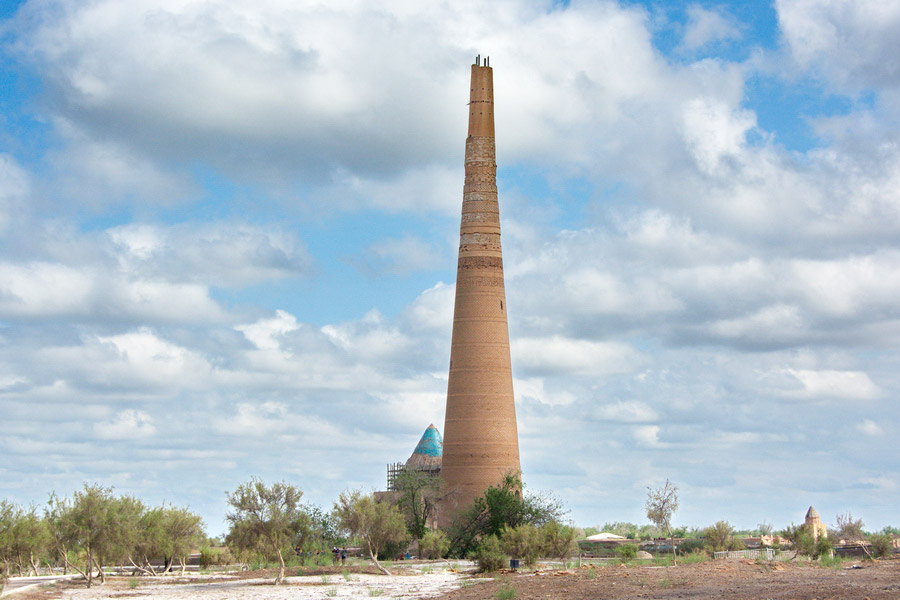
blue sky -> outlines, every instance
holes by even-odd
[[[682,491],[676,523],[701,527],[723,518],[741,527],[798,522],[813,504],[828,524],[848,509],[873,529],[896,524],[900,466],[890,444],[899,431],[900,246],[900,80],[895,47],[900,8],[881,2],[554,2],[318,4],[269,0],[242,7],[223,1],[32,0],[0,7],[0,415],[0,497],[27,504],[96,481],[153,502],[172,501],[203,513],[212,534],[223,531],[224,493],[252,476],[295,482],[313,502],[328,507],[344,488],[381,489],[387,463],[407,458],[430,422],[442,430],[460,210],[469,66],[476,54],[489,55],[495,72],[499,182],[513,363],[524,477],[528,488],[556,492],[580,526],[622,520],[642,522],[646,488],[671,479]]]

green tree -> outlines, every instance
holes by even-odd
[[[646,512],[648,519],[652,522],[661,530],[667,533],[671,541],[673,564],[677,564],[675,551],[674,536],[672,535],[671,522],[672,517],[679,506],[678,497],[678,488],[667,479],[663,487],[655,489],[648,487],[648,496],[645,505]]]
[[[162,513],[160,517],[160,526],[165,544],[163,550],[170,568],[176,558],[180,561],[183,573],[185,569],[187,555],[206,539],[205,528],[202,518],[186,509],[172,506],[162,507]]]
[[[448,531],[448,536],[451,541],[450,553],[455,556],[465,556],[475,549],[481,539],[491,535],[500,536],[505,529],[524,524],[540,526],[549,521],[560,520],[564,512],[558,500],[548,495],[523,495],[521,481],[517,473],[508,473],[497,486],[491,486],[468,507],[459,512]]]
[[[403,516],[396,506],[388,502],[377,502],[373,495],[364,495],[358,490],[342,492],[334,506],[333,513],[343,529],[360,538],[365,543],[369,557],[381,572],[390,575],[389,571],[378,562],[378,555],[386,546],[403,542],[408,536]]]
[[[412,468],[405,468],[396,475],[393,484],[393,488],[397,495],[397,505],[404,516],[408,530],[419,546],[428,529],[427,524],[432,517],[441,493],[441,478],[428,472]]]
[[[300,503],[302,492],[295,486],[282,482],[275,483],[270,487],[259,480],[254,478],[249,482],[242,484],[232,493],[228,495],[228,504],[234,509],[225,517],[231,526],[226,541],[237,552],[254,551],[271,558],[277,558],[280,568],[274,584],[279,584],[284,580],[285,568],[284,554],[291,552],[298,535],[308,534],[310,527],[309,519]]]

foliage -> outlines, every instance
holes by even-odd
[[[482,540],[473,553],[473,557],[477,564],[479,572],[494,572],[504,568],[508,560],[508,556],[503,553],[500,541],[496,535],[489,535]]]
[[[572,527],[564,525],[556,521],[550,521],[543,524],[538,531],[540,552],[544,556],[556,558],[563,560],[577,552],[576,535],[576,530]]]
[[[667,479],[663,487],[655,489],[648,487],[648,496],[645,505],[646,512],[648,519],[652,522],[661,530],[667,533],[672,542],[673,564],[675,561],[675,546],[671,528],[671,519],[679,505],[678,498],[678,488]]]
[[[619,546],[616,550],[616,552],[623,561],[628,560],[633,560],[636,556],[639,550],[639,546],[636,544],[626,544]]]
[[[844,514],[838,514],[836,517],[836,527],[834,533],[838,539],[842,539],[848,541],[859,541],[865,539],[865,532],[863,531],[864,523],[861,519],[853,519],[852,515],[849,511]]]
[[[378,553],[388,544],[401,542],[406,539],[407,533],[403,516],[395,506],[387,502],[377,502],[373,495],[363,495],[358,489],[341,493],[338,500],[334,505],[333,513],[340,526],[352,535],[358,536],[365,542],[369,556],[377,568],[386,574],[391,573],[378,562]]]
[[[450,555],[455,556],[466,556],[478,545],[480,539],[491,535],[500,536],[505,529],[525,524],[540,526],[548,522],[560,520],[564,512],[560,502],[552,496],[544,494],[532,495],[523,495],[521,481],[517,473],[508,473],[498,485],[490,487],[466,509],[460,511],[448,531],[448,536],[451,540]]]
[[[834,548],[832,542],[824,535],[818,537],[815,543],[815,548],[814,555],[818,558],[831,556]]]
[[[505,529],[502,533],[500,539],[502,552],[514,558],[519,558],[528,566],[533,566],[536,562],[539,553],[541,549],[538,535],[538,531],[533,525],[527,524],[522,524],[515,527]]]
[[[14,567],[17,574],[24,575],[30,573],[37,574],[37,566],[34,558],[42,554],[48,549],[50,541],[49,531],[34,507],[27,511],[5,500],[0,503],[0,577],[8,577],[12,572]]]
[[[417,540],[421,540],[427,532],[427,522],[433,516],[441,491],[441,478],[428,472],[412,468],[404,468],[396,476],[393,483],[393,487],[397,494],[397,506],[403,514],[409,533]]]
[[[420,549],[424,556],[430,559],[437,559],[445,557],[450,547],[450,541],[446,534],[440,530],[428,530],[420,541]]]
[[[676,551],[677,555],[683,556],[698,552],[703,552],[706,546],[706,542],[704,540],[696,539],[687,539],[678,544]]]
[[[806,555],[814,558],[818,556],[815,537],[807,524],[798,525],[792,524],[783,530],[780,535],[791,543],[795,552],[795,557],[798,555]]]
[[[703,530],[704,534],[705,543],[710,552],[717,552],[743,549],[744,544],[734,536],[734,527],[727,521],[721,520]]]
[[[300,503],[302,492],[294,486],[283,482],[275,483],[270,487],[254,478],[228,495],[228,503],[234,510],[225,517],[232,526],[226,538],[227,544],[238,552],[257,552],[263,556],[278,559],[280,567],[275,583],[279,584],[283,581],[285,569],[284,555],[291,553],[294,545],[301,545],[310,532],[309,518]]]
[[[208,568],[214,566],[224,566],[232,563],[234,559],[228,549],[220,547],[204,545],[200,549],[199,566],[202,568]]]
[[[893,544],[891,536],[884,533],[872,535],[870,539],[872,553],[875,558],[880,558],[891,555],[893,551]]]
[[[504,582],[504,583],[497,591],[494,596],[496,600],[514,600],[517,595],[516,589],[508,583]]]

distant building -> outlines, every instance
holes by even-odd
[[[820,517],[816,510],[810,505],[805,517],[805,523],[809,528],[815,540],[818,540],[819,537],[827,538],[827,528],[821,521]]]

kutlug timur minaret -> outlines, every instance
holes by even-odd
[[[479,56],[471,68],[471,82],[457,279],[444,433],[441,475],[450,494],[448,510],[442,511],[444,520],[470,503],[490,486],[498,484],[506,473],[520,471],[517,429],[510,357],[506,301],[502,260],[496,166],[492,70],[486,57],[483,67]]]

